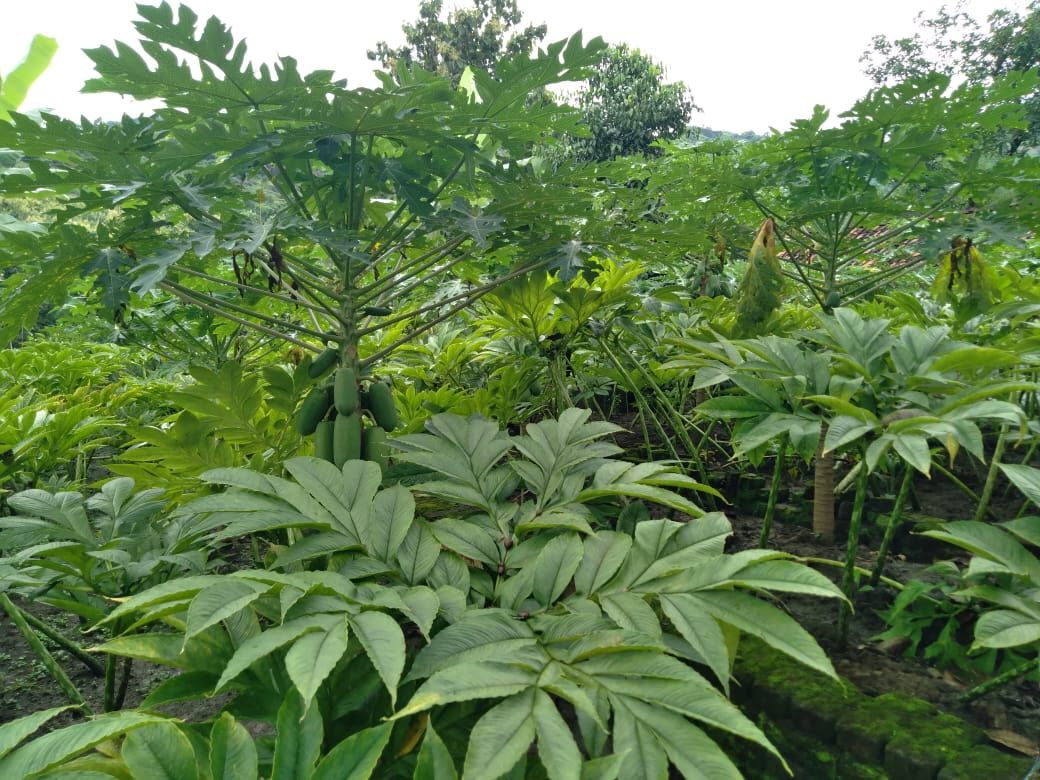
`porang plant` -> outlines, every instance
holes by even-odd
[[[381,488],[378,466],[351,459],[340,469],[321,459],[302,457],[287,461],[288,479],[242,469],[219,469],[203,477],[221,490],[186,507],[215,541],[261,533],[272,541],[267,568],[175,579],[123,600],[105,620],[135,628],[103,644],[101,651],[175,667],[179,673],[153,690],[139,709],[101,716],[20,744],[55,711],[42,712],[0,728],[0,776],[33,777],[60,770],[96,772],[99,777],[148,776],[161,764],[170,777],[417,778],[662,778],[670,766],[687,778],[741,776],[704,727],[736,735],[776,752],[760,729],[728,701],[732,663],[744,631],[828,676],[834,671],[816,642],[772,601],[780,591],[841,598],[832,582],[782,553],[757,549],[725,554],[729,525],[722,514],[705,514],[682,493],[705,489],[663,463],[633,464],[617,460],[618,448],[603,440],[616,426],[588,421],[589,412],[571,409],[512,438],[484,418],[437,415],[423,433],[398,438],[399,457],[425,469],[429,480],[413,488],[425,505],[435,498],[446,511],[417,517],[414,492],[399,485]],[[163,703],[209,697],[216,693],[231,693],[198,723],[159,714]],[[645,519],[630,530],[617,530],[620,511],[631,498],[656,503],[684,519]]]

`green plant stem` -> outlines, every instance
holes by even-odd
[[[125,701],[131,675],[133,659],[129,657],[123,658],[122,672],[120,677],[119,686],[116,695],[114,705],[114,710],[119,710],[123,708]]]
[[[769,494],[758,545],[761,548],[765,548],[767,543],[773,521],[780,487],[783,468],[785,463],[788,446],[788,437],[783,436],[774,466]]]
[[[844,647],[847,643],[848,625],[850,615],[855,596],[855,590],[856,557],[858,550],[861,523],[869,481],[869,469],[862,468],[859,475],[850,523],[842,581],[842,589],[848,600],[840,605],[838,623],[838,642],[840,647]]]
[[[9,617],[33,651],[58,685],[71,703],[81,708],[86,714],[93,714],[91,709],[82,695],[30,626],[24,617],[24,612],[17,607],[10,599],[6,593],[0,593],[0,605]]]
[[[810,557],[798,557],[798,561],[804,563],[811,563],[828,566],[844,568],[845,565],[843,561],[837,561],[832,559],[809,556]],[[883,575],[880,580],[883,584],[887,585],[899,591],[905,590],[905,585],[898,581]],[[857,566],[855,569],[856,574],[869,576],[872,573],[866,568]]]
[[[975,522],[983,522],[987,514],[999,471],[1000,464],[1006,445],[1008,425],[1004,423],[1000,430],[991,460],[989,470],[974,518]]]
[[[660,404],[664,413],[676,436],[678,436],[688,454],[688,461],[698,475],[698,479],[704,484],[709,484],[708,478],[698,453],[698,449],[690,437],[686,429],[688,423],[685,417],[675,409],[668,396],[640,362],[637,359],[634,363],[636,369],[653,392]],[[611,353],[616,366],[621,366],[620,362],[601,337],[596,340],[604,350]],[[703,499],[710,509],[715,509],[716,505],[713,497],[706,494]],[[667,432],[661,429],[662,438],[667,438]]]
[[[159,286],[187,303],[194,305],[242,326],[278,338],[315,353],[321,353],[324,349],[324,344],[320,347],[300,340],[287,334],[259,324],[232,315],[213,304],[204,301],[195,296],[184,293],[175,289],[166,282],[160,282]]]
[[[232,311],[245,316],[254,318],[272,325],[284,325],[294,330],[311,336],[323,342],[329,339],[330,333],[313,330],[297,323],[286,322],[285,318],[281,318],[263,314],[227,301],[214,298],[205,293],[189,288],[174,282],[167,281],[163,283],[168,289],[181,292],[208,302],[212,305]]]
[[[902,482],[890,515],[889,522],[886,528],[878,553],[878,557],[868,583],[873,587],[877,585],[882,575],[890,547],[902,520],[902,511],[908,497],[913,480],[914,468],[906,463]]]
[[[470,291],[468,298],[440,315],[413,329],[389,345],[358,362],[361,368],[366,368],[400,347],[414,340],[418,335],[431,329],[437,325],[472,305],[475,301],[505,282],[543,266],[549,261],[545,259],[528,265],[507,274],[495,280]]]
[[[970,702],[1006,684],[1012,680],[1029,672],[1038,665],[1038,660],[1034,658],[1026,661],[1021,664],[1010,669],[1001,674],[970,689],[959,697],[960,702]]]
[[[74,642],[66,637],[38,618],[26,611],[20,610],[21,614],[29,625],[47,639],[51,641],[79,660],[96,676],[100,676],[105,672],[102,664]]]
[[[109,654],[106,658],[104,680],[103,707],[103,711],[110,712],[115,709],[115,683],[117,660],[116,656]]]

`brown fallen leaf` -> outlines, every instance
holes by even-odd
[[[1036,755],[1040,749],[1040,744],[1027,737],[1006,729],[987,729],[985,732],[991,741],[1027,756],[1031,757]]]

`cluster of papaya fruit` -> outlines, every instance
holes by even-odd
[[[362,459],[377,463],[385,473],[388,455],[387,434],[398,426],[399,420],[393,396],[389,386],[383,382],[371,381],[363,389],[357,372],[353,368],[340,366],[336,369],[331,378],[317,384],[301,404],[295,419],[296,429],[303,436],[315,435],[315,455],[331,462],[340,468],[346,460]],[[329,349],[316,358],[309,368],[310,377],[320,379],[338,363],[339,354],[337,350]],[[363,420],[366,414],[371,419]]]

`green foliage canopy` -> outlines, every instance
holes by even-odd
[[[521,29],[522,14],[516,0],[474,0],[472,8],[456,8],[443,20],[443,0],[424,0],[420,3],[418,19],[402,26],[407,44],[394,48],[384,41],[378,43],[375,50],[368,51],[369,59],[378,60],[385,69],[392,70],[399,66],[408,67],[414,63],[430,71],[450,78],[457,86],[467,66],[494,73],[499,60],[515,55],[528,53],[546,36],[546,25],[529,25]]]

